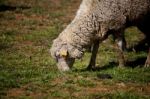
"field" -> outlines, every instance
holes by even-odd
[[[86,68],[89,61],[90,53],[86,52],[82,60],[77,60],[74,66],[70,72],[62,73],[58,71],[55,61],[50,56],[49,52],[52,42],[58,35],[71,21],[74,17],[79,5],[82,0],[0,0],[0,99],[150,99],[150,68],[143,68],[147,53],[147,44],[140,46],[139,42],[144,39],[144,35],[135,27],[128,28],[125,32],[127,43],[128,51],[125,52],[125,57],[127,61],[127,64],[125,68],[117,68],[117,53],[115,49],[113,41],[111,36],[105,41],[100,45],[100,47],[97,59],[97,69],[95,70],[87,71]],[[109,77],[102,77],[103,74]],[[134,47],[138,44],[140,47]]]

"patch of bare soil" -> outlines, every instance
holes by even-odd
[[[85,88],[85,91],[83,91],[89,93],[87,94],[102,93],[107,93],[122,92],[120,91],[127,92],[132,92],[137,94],[146,95],[150,95],[150,85],[149,84],[145,85],[147,84],[143,85],[141,85],[133,83],[127,83],[119,82],[121,83],[117,83],[113,85],[109,85],[97,84],[97,86],[93,88]]]
[[[80,91],[75,91],[71,92],[70,88],[59,89],[63,92],[69,93],[73,96],[78,97],[80,96],[93,94],[100,93],[106,93],[110,94],[110,93],[112,94],[118,92],[130,92],[141,95],[148,95],[149,97],[150,93],[150,83],[148,84],[142,84],[130,83],[118,82],[114,83],[111,85],[104,84],[104,82],[102,81],[100,81],[90,80],[95,83],[96,86],[92,87],[88,86],[90,87],[86,87],[80,86],[76,83],[71,84],[74,85],[72,86],[78,89],[80,89]],[[67,82],[67,78],[68,80],[67,76],[65,79],[65,77],[63,78],[59,78],[55,79],[52,83],[56,86],[63,84],[61,83]],[[75,83],[77,79],[78,81],[79,79],[78,77],[74,79]]]
[[[61,0],[50,0],[51,2],[58,6],[61,4]]]
[[[138,86],[134,84],[122,84],[122,82],[120,86],[120,83],[116,83],[118,84],[110,86],[102,85],[97,85],[96,87],[92,88],[91,87],[87,88],[82,88],[82,90],[78,92],[75,92],[71,95],[75,97],[80,97],[84,95],[85,96],[100,94],[112,94],[120,92],[128,92],[135,93],[135,94],[144,96],[145,95],[149,96],[150,95],[149,92],[150,94],[149,90],[150,91],[149,87],[150,87],[149,85],[147,86],[148,85],[144,86]]]
[[[25,91],[26,90],[24,90],[20,88],[21,89],[17,88],[13,88],[15,89],[12,89],[7,92],[7,96],[12,97],[21,96],[19,95],[24,95]]]
[[[42,97],[46,96],[44,95],[46,94],[41,91],[37,91],[39,90],[31,91],[33,90],[29,88],[33,87],[37,87],[36,86],[32,84],[28,84],[26,85],[25,85],[20,88],[15,88],[8,90],[7,95],[6,97],[10,98],[14,98],[22,96],[27,96],[32,98],[33,99],[42,99]]]
[[[142,85],[133,83],[127,83],[119,82],[115,83],[112,85],[107,85],[103,84],[103,81],[94,81],[93,79],[93,82],[97,85],[93,87],[86,87],[78,86],[78,84],[76,83],[71,84],[73,88],[77,89],[81,89],[79,91],[75,91],[71,89],[69,88],[71,87],[66,87],[62,88],[60,88],[64,86],[61,84],[63,84],[69,80],[67,77],[61,77],[63,78],[59,77],[61,78],[57,78],[51,82],[50,82],[53,86],[54,87],[47,89],[45,93],[43,93],[40,91],[35,91],[37,90],[31,91],[31,92],[27,90],[31,86],[36,86],[32,84],[28,84],[19,88],[10,89],[7,93],[7,97],[18,97],[22,95],[22,96],[26,96],[25,95],[35,99],[41,97],[46,96],[48,92],[49,93],[54,92],[59,90],[60,92],[70,94],[71,96],[78,97],[85,95],[98,94],[103,93],[110,94],[110,93],[112,94],[116,92],[132,92],[136,94],[145,95],[150,95],[149,92],[150,94],[150,84],[146,84]],[[77,79],[73,79],[73,80],[77,80],[78,78]]]
[[[53,24],[53,22],[51,21],[55,20],[55,18],[53,19],[52,20],[49,16],[50,13],[60,11],[60,12],[62,11],[67,12],[66,17],[63,17],[57,20],[62,20],[66,21],[69,20],[69,21],[73,18],[78,7],[80,2],[80,0],[74,0],[70,1],[73,3],[67,5],[65,8],[65,5],[62,9],[62,3],[61,5],[62,0],[49,0],[41,1],[33,0],[29,1],[23,0],[20,1],[16,0],[7,0],[6,4],[4,4],[8,6],[6,6],[6,10],[0,12],[0,21],[1,21],[0,25],[2,29],[10,28],[14,28],[19,30],[19,32],[23,32],[24,34],[25,30],[28,32],[30,32],[27,30],[32,30],[31,26],[32,27],[34,27],[34,30],[39,29],[46,27],[47,27]],[[35,13],[34,10],[37,11],[42,10],[40,14]],[[8,7],[10,8],[12,5],[14,9],[13,10],[11,9],[7,9]],[[23,7],[21,6],[27,6],[27,8]],[[32,23],[27,23],[29,22],[34,22]]]

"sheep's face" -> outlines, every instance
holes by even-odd
[[[67,49],[67,45],[63,44],[61,43],[63,42],[59,42],[56,40],[54,40],[53,44],[50,51],[51,51],[51,53],[52,57],[56,60],[58,69],[61,71],[67,71],[71,68],[69,67],[72,67],[73,63],[74,63],[75,59],[70,57],[69,54],[68,50]]]
[[[67,71],[71,68],[69,67],[72,67],[75,60],[74,58],[70,58],[68,53],[67,50],[63,50],[65,49],[61,50],[58,52],[56,52],[56,57],[55,55],[56,58],[58,69],[62,71]]]

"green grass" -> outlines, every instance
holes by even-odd
[[[148,97],[144,96],[140,96],[140,95],[128,92],[117,92],[113,94],[108,94],[106,93],[102,94],[96,93],[98,94],[93,94],[90,96],[86,98],[93,99],[102,99],[100,98],[105,99],[148,99]]]
[[[35,98],[44,99],[71,99],[69,98],[78,99],[132,99],[150,99],[150,68],[143,68],[143,64],[136,63],[141,59],[146,58],[147,53],[144,51],[134,52],[136,51],[125,52],[125,57],[129,63],[126,68],[121,69],[117,68],[117,62],[116,53],[111,37],[103,43],[100,46],[96,64],[99,69],[95,71],[87,71],[85,70],[89,62],[90,53],[86,53],[82,60],[77,60],[73,67],[71,71],[64,73],[59,72],[56,65],[55,61],[50,57],[49,51],[53,39],[57,37],[59,33],[63,30],[73,17],[73,15],[77,8],[79,4],[80,0],[62,0],[58,1],[52,0],[31,0],[26,2],[22,1],[22,2],[15,0],[7,0],[4,2],[0,0],[0,4],[9,4],[15,6],[28,6],[31,8],[25,9],[18,9],[11,11],[4,11],[0,12],[1,17],[0,18],[1,23],[0,24],[0,99],[31,99]],[[131,47],[143,38],[143,36],[137,28],[133,27],[126,30],[127,46]],[[97,76],[100,74],[106,74],[110,75],[113,79],[102,79]]]

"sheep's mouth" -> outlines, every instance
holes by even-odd
[[[57,66],[60,71],[69,71],[70,69],[70,67],[72,67],[75,60],[76,59],[71,58],[65,59],[67,58],[58,58],[57,61]]]

